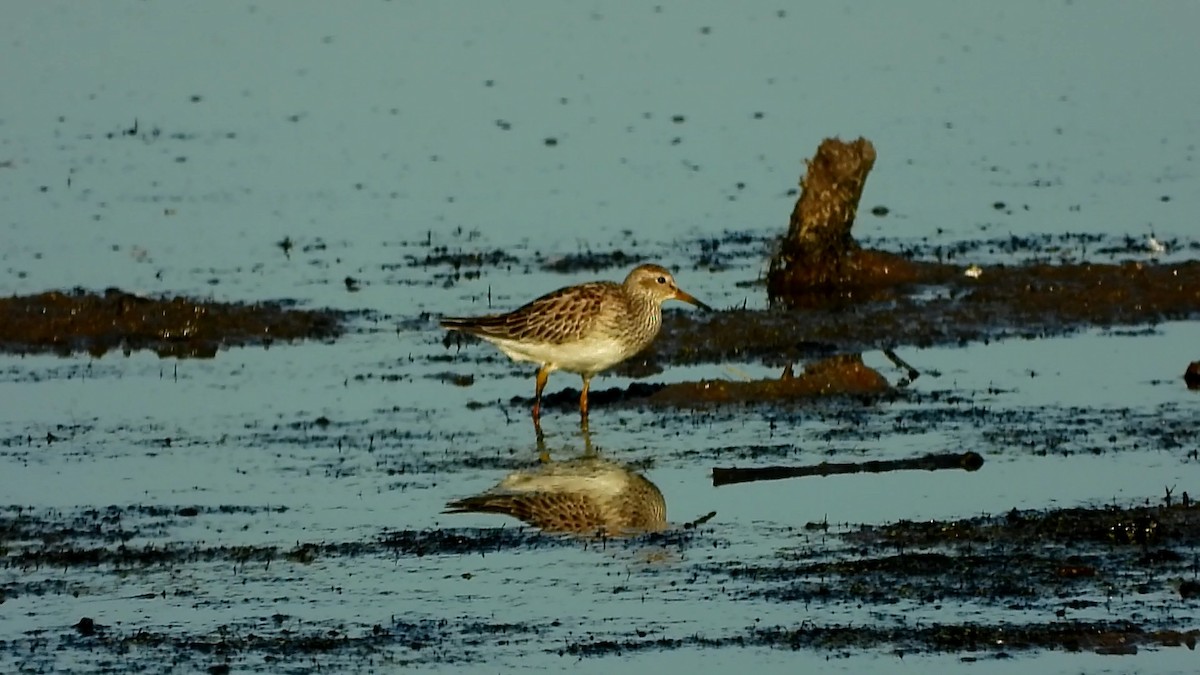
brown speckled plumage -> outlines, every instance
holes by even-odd
[[[710,308],[677,287],[669,271],[658,265],[647,264],[634,268],[621,284],[606,281],[589,283],[563,288],[543,296],[511,312],[477,317],[444,317],[440,323],[444,328],[466,332],[492,342],[513,360],[539,363],[533,416],[536,424],[539,418],[541,394],[550,373],[560,369],[579,374],[583,379],[580,407],[585,423],[587,415],[587,394],[592,376],[640,352],[653,341],[661,327],[661,305],[666,300],[677,299],[705,309]]]
[[[544,531],[614,536],[661,530],[666,527],[666,502],[657,487],[643,476],[617,463],[595,457],[585,457],[563,462],[550,462],[530,471],[513,473],[492,489],[482,494],[450,502],[445,508],[445,513],[495,513],[515,517]]]
[[[629,301],[620,291],[621,285],[610,282],[594,282],[563,288],[541,297],[509,313],[465,318],[445,317],[440,323],[445,328],[467,332],[486,339],[497,338],[534,343],[563,344],[578,340],[595,330],[604,312],[618,312],[623,316],[629,316],[631,308]]]

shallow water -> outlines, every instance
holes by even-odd
[[[1200,7],[1030,3],[972,7],[939,3],[791,8],[726,3],[639,4],[587,9],[568,5],[449,6],[207,5],[203,11],[163,3],[40,3],[14,8],[0,33],[0,70],[14,95],[0,114],[0,285],[10,295],[78,286],[245,301],[293,297],[305,305],[359,311],[340,341],[221,351],[214,360],[162,360],[150,354],[0,357],[0,502],[46,525],[43,537],[0,541],[10,557],[72,531],[66,541],[112,551],[120,544],[192,550],[169,565],[126,561],[0,569],[2,669],[160,670],[168,662],[287,672],[317,664],[350,671],[406,662],[457,673],[522,665],[548,669],[674,668],[794,670],[798,664],[860,672],[959,671],[964,653],[894,655],[898,648],[793,649],[686,643],[691,635],[720,640],[765,627],[1055,621],[1055,600],[1015,610],[1000,603],[949,598],[937,603],[788,602],[753,597],[760,584],[723,579],[713,566],[776,562],[800,549],[837,557],[857,524],[963,518],[1012,510],[1151,502],[1197,488],[1194,423],[1200,400],[1180,380],[1200,341],[1196,322],[899,352],[923,373],[898,400],[679,410],[617,405],[593,409],[592,441],[603,455],[644,467],[678,524],[716,510],[715,519],[673,541],[503,540],[487,555],[379,544],[398,532],[478,532],[520,527],[502,516],[441,514],[445,502],[482,491],[538,458],[527,407],[533,375],[485,345],[445,346],[433,316],[513,307],[544,291],[585,279],[621,277],[629,266],[555,273],[551,264],[575,253],[616,251],[672,266],[682,287],[715,307],[762,307],[767,241],[784,228],[804,159],[824,136],[869,137],[880,151],[855,232],[896,247],[1084,232],[1135,245],[1116,259],[1156,260],[1136,245],[1151,235],[1171,245],[1158,259],[1194,255],[1200,91],[1191,85]],[[987,458],[982,471],[849,475],[712,488],[711,467],[892,459],[972,449]],[[1192,672],[1192,651],[1150,646],[1126,663],[1086,652],[984,650],[971,670]],[[1130,614],[1195,629],[1198,603],[1157,584],[1135,598],[1116,580],[1116,594],[1067,617],[1114,621]],[[346,649],[278,651],[269,643],[228,651],[186,645],[227,636],[331,635],[355,638]],[[775,376],[780,370],[754,361],[667,368],[651,382]],[[585,450],[573,409],[552,408],[543,422],[551,455],[564,460]],[[170,639],[125,642],[128,652],[95,648],[70,628],[86,615],[118,637],[148,633]],[[659,637],[683,645],[579,655],[567,646]],[[903,376],[878,351],[863,355],[895,384]],[[1014,262],[1002,248],[978,247],[969,260]],[[1039,255],[1079,259],[1095,251],[1082,243]],[[119,515],[92,534],[81,526],[112,505]],[[270,563],[227,547],[277,547]],[[548,390],[580,386],[574,375],[557,373]],[[457,254],[482,254],[487,264],[454,266]],[[594,388],[625,387],[629,378],[608,374]],[[306,558],[297,545],[345,545]],[[417,639],[369,640],[374,627]],[[804,528],[828,520],[829,534]]]

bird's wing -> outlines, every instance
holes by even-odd
[[[493,513],[511,516],[549,532],[570,532],[589,534],[610,528],[608,520],[593,501],[579,495],[559,493],[530,493],[521,495],[505,494],[485,494],[454,501],[448,504],[443,513]]]
[[[586,335],[596,323],[606,295],[611,294],[611,284],[604,282],[596,282],[561,289],[543,296],[509,313],[469,318],[444,318],[441,323],[444,327],[468,332],[485,337],[493,337],[543,343],[561,344],[577,340]]]

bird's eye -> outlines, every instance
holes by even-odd
[[[667,280],[665,276],[659,276],[657,279],[657,283],[662,284],[666,284]]]

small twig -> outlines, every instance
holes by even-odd
[[[884,355],[895,365],[899,368],[907,370],[908,381],[912,382],[920,376],[920,372],[902,359],[891,349],[883,349]]]

